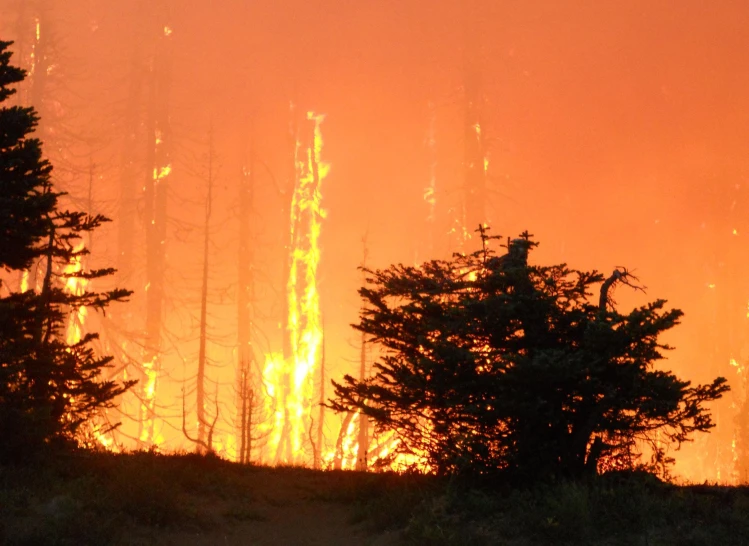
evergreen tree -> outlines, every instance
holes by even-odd
[[[51,167],[47,161],[42,159],[41,143],[37,139],[25,138],[38,125],[38,118],[33,109],[16,106],[0,109],[0,183],[2,190],[0,197],[0,235],[2,242],[0,246],[0,266],[7,269],[26,269],[41,254],[37,244],[47,232],[47,217],[56,206],[56,196],[47,190]],[[24,70],[10,65],[11,53],[8,49],[11,43],[0,41],[0,105],[16,92],[11,86],[22,81],[25,76]]]
[[[616,284],[631,284],[632,276],[621,268],[607,278],[597,272],[574,271],[565,265],[529,266],[527,256],[536,245],[526,233],[508,245],[508,253],[498,257],[489,245],[493,239],[481,228],[483,247],[474,253],[412,267],[395,265],[383,270],[367,270],[367,285],[359,290],[366,305],[356,327],[383,350],[370,379],[359,380],[347,375],[341,384],[334,382],[335,394],[329,405],[339,411],[360,411],[373,419],[380,434],[394,429],[401,440],[397,452],[421,455],[436,474],[485,474],[505,471],[524,480],[554,476],[577,477],[609,468],[637,469],[644,448],[653,456],[653,463],[664,469],[666,446],[687,441],[693,433],[714,427],[705,405],[729,390],[723,377],[708,385],[696,386],[654,366],[669,347],[658,341],[660,334],[676,325],[682,313],[658,300],[623,315],[615,309],[609,294]],[[593,287],[600,287],[599,301],[591,301]]]
[[[49,444],[73,441],[80,426],[91,420],[99,409],[110,406],[113,399],[132,385],[103,380],[100,375],[113,359],[96,355],[91,345],[98,336],[92,332],[72,341],[65,338],[70,314],[81,307],[102,310],[112,302],[124,300],[131,292],[125,290],[69,292],[64,285],[71,279],[93,280],[112,275],[113,269],[81,271],[65,267],[76,262],[89,252],[80,243],[83,234],[99,227],[107,218],[61,209],[60,199],[64,194],[54,192],[50,178],[51,166],[42,158],[40,141],[28,137],[38,122],[33,108],[0,108],[0,262],[6,270],[21,270],[33,265],[42,280],[29,290],[13,292],[0,300],[0,461],[25,459]],[[7,86],[23,81],[24,72],[10,65],[10,42],[0,42],[0,104],[15,92]]]

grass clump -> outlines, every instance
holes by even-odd
[[[24,545],[39,544],[52,545],[98,545],[117,544],[124,531],[136,528],[167,529],[198,529],[207,528],[217,523],[217,515],[204,507],[204,498],[243,499],[247,494],[238,486],[230,464],[217,458],[192,455],[167,456],[146,452],[123,455],[104,453],[77,452],[61,453],[58,457],[30,466],[0,467],[0,543]]]
[[[651,546],[738,545],[749,544],[749,489],[744,487],[705,486],[678,486],[639,476],[613,481],[606,477],[581,482],[565,481],[535,485],[531,487],[463,486],[453,483],[417,491],[405,488],[412,508],[404,511],[404,505],[391,505],[389,499],[398,496],[399,491],[390,491],[379,499],[368,499],[360,504],[367,510],[387,510],[390,505],[392,514],[372,514],[370,522],[388,522],[400,528],[404,543],[414,545],[455,546],[504,544],[521,546],[546,545],[605,545],[610,546],[640,544]]]

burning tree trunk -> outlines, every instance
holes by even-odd
[[[146,271],[146,305],[145,352],[143,366],[142,396],[139,439],[142,446],[152,446],[155,442],[155,407],[158,378],[160,371],[162,320],[165,281],[164,277],[167,211],[168,182],[171,171],[170,146],[169,97],[171,78],[171,30],[167,23],[167,16],[160,12],[156,17],[157,23],[154,29],[157,33],[150,77],[148,128],[149,141],[147,151],[145,191]]]
[[[288,283],[293,255],[295,231],[295,226],[293,214],[295,194],[300,178],[300,149],[298,115],[295,103],[291,101],[289,111],[288,146],[289,155],[288,162],[290,169],[287,178],[282,210],[283,217],[293,219],[285,246],[289,257],[284,262],[283,279]],[[287,296],[284,300],[284,331],[282,351],[284,360],[292,358],[291,338],[288,334],[290,327],[289,321],[291,304]]]
[[[296,191],[300,179],[299,154],[300,149],[298,119],[295,102],[291,101],[289,112],[289,164],[291,168],[288,177],[282,214],[287,218],[291,218],[291,226],[288,242],[285,248],[288,252],[288,259],[284,261],[284,267],[282,277],[287,282],[287,293],[284,299],[284,330],[282,338],[282,353],[284,363],[291,363],[294,358],[291,333],[292,327],[291,321],[292,311],[291,297],[288,287],[291,277],[291,267],[294,253],[296,228],[294,216],[294,203]],[[280,462],[284,451],[288,454],[288,450],[285,446],[289,437],[291,424],[286,396],[290,388],[288,374],[284,373],[275,403],[281,405],[283,413],[279,443],[276,447],[275,462]]]
[[[323,117],[308,113],[303,134],[304,141],[297,145],[296,163],[297,167],[296,184],[291,196],[290,216],[291,228],[291,241],[287,282],[288,313],[286,318],[288,345],[284,345],[284,368],[281,374],[275,402],[282,414],[281,421],[274,424],[281,429],[275,455],[275,462],[305,463],[305,446],[308,442],[314,396],[315,371],[320,364],[322,337],[321,317],[316,275],[320,257],[319,240],[323,215],[320,188],[321,182],[327,174],[328,166],[321,161],[322,140],[319,127]]]

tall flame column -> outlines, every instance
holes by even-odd
[[[314,449],[311,440],[314,404],[316,400],[315,383],[321,365],[323,333],[317,275],[320,258],[319,242],[324,214],[321,204],[321,185],[329,170],[329,166],[321,160],[322,140],[320,127],[323,117],[310,112],[306,118],[301,140],[297,143],[296,165],[297,173],[290,209],[290,240],[287,291],[286,342],[288,346],[288,356],[282,359],[277,355],[268,357],[263,376],[267,392],[275,399],[270,426],[269,446],[272,462],[302,464],[312,462]]]

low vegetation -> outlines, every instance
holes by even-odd
[[[145,452],[132,454],[84,453],[62,456],[32,467],[0,467],[0,543],[9,545],[272,544],[467,545],[497,544],[520,545],[564,544],[659,545],[745,544],[749,533],[749,488],[703,485],[681,486],[665,483],[647,474],[608,474],[591,481],[546,483],[527,488],[505,486],[501,483],[469,485],[453,480],[415,474],[402,475],[245,466],[195,454],[166,456]]]

